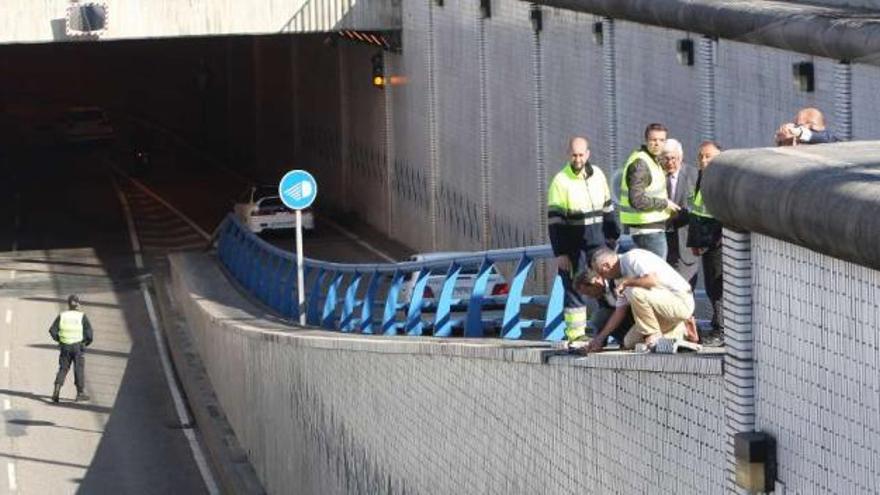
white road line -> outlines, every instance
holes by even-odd
[[[374,247],[355,234],[329,219],[325,217],[321,217],[320,221],[328,224],[339,231],[344,235],[369,251],[377,255],[387,261],[393,263],[398,261],[386,253]]]
[[[5,368],[9,368],[10,358],[10,353],[9,349],[4,351],[3,360],[3,367]]]
[[[119,173],[127,178],[137,187],[149,196],[167,208],[173,213],[189,225],[207,240],[211,240],[211,235],[205,231],[192,220],[164,199],[137,180],[128,176],[123,172],[114,166],[114,169]]]
[[[10,279],[14,280],[16,277],[16,270],[12,269],[14,270],[11,270],[9,274],[10,274]]]
[[[11,462],[7,462],[7,472],[8,476],[9,490],[13,492],[17,490],[17,484],[16,480],[15,465]]]
[[[3,408],[6,412],[7,411],[11,409],[11,400],[7,398],[3,400]]]
[[[12,311],[11,309],[7,309],[5,315],[5,321],[7,324],[11,324],[12,320]]]
[[[179,421],[183,425],[191,425],[192,421],[184,405],[182,395],[174,378],[167,347],[159,331],[159,323],[147,285],[142,281],[140,285],[156,343],[165,378],[168,385]],[[212,495],[219,495],[220,491],[211,471],[205,456],[192,428],[184,428],[183,432],[188,442],[195,461],[208,491]],[[114,179],[113,183],[125,214],[136,265],[139,271],[144,269],[142,256],[140,254],[141,247],[138,239],[132,214],[126,198]]]

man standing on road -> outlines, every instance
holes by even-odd
[[[630,155],[625,164],[621,178],[620,199],[620,221],[628,228],[634,242],[638,247],[652,252],[664,260],[667,256],[666,223],[672,214],[681,208],[668,198],[666,184],[666,173],[657,161],[667,140],[668,129],[660,123],[653,123],[648,125],[645,131],[645,144]]]
[[[602,278],[616,280],[616,290],[619,296],[618,307],[629,303],[636,323],[624,337],[623,348],[632,349],[639,343],[644,342],[651,351],[662,337],[678,342],[685,338],[687,321],[694,312],[694,300],[690,285],[663,259],[651,252],[643,249],[633,249],[621,255],[607,248],[600,248],[593,253],[592,265]],[[593,352],[601,349],[603,341],[611,331],[610,324],[588,344],[587,352]]]
[[[74,364],[75,383],[77,390],[76,401],[86,401],[90,399],[85,392],[84,369],[84,349],[92,343],[93,337],[93,331],[89,321],[85,314],[80,310],[81,304],[76,294],[68,296],[68,310],[61,312],[50,328],[49,333],[53,340],[59,343],[59,368],[56,376],[52,398],[55,403],[59,402],[59,395],[71,364]]]
[[[575,274],[589,262],[589,258],[594,250],[608,242],[615,243],[621,233],[616,218],[608,184],[602,170],[590,163],[589,140],[585,137],[575,137],[570,142],[570,160],[552,180],[548,192],[548,233],[560,276],[565,290],[564,305],[565,335],[569,343],[584,337],[587,321],[586,304],[574,288],[572,281]]]
[[[668,249],[666,260],[674,268],[690,283],[692,288],[696,285],[699,259],[686,246],[687,225],[689,221],[688,213],[684,208],[670,215],[666,228],[666,238]],[[660,160],[667,174],[666,185],[669,198],[678,205],[686,204],[695,186],[697,174],[692,167],[683,165],[683,149],[679,141],[672,139],[668,139],[663,149]]]
[[[722,344],[722,302],[723,288],[722,277],[723,273],[722,264],[722,224],[711,215],[704,202],[701,187],[704,174],[710,163],[721,151],[718,145],[711,141],[705,141],[699,148],[698,155],[699,173],[694,193],[690,202],[689,211],[690,217],[688,229],[687,245],[692,251],[694,255],[701,256],[702,260],[704,283],[707,295],[712,304],[713,315],[711,321],[712,329],[710,334],[703,339],[704,345],[713,346],[718,346]]]

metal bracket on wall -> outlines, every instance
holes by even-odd
[[[103,3],[91,2],[80,3],[74,0],[66,9],[65,20],[65,32],[68,37],[79,39],[98,39],[100,35],[106,32],[108,28],[109,13],[107,4]]]

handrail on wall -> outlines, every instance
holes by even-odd
[[[430,261],[366,264],[350,264],[304,259],[305,285],[305,308],[299,308],[296,283],[296,260],[295,255],[270,244],[247,229],[233,214],[229,214],[219,228],[218,257],[230,274],[253,296],[284,316],[296,321],[303,310],[308,324],[339,331],[391,335],[402,333],[413,336],[424,335],[426,328],[421,312],[429,306],[435,309],[432,336],[449,337],[456,324],[464,323],[464,337],[483,337],[487,325],[500,324],[501,336],[507,339],[520,339],[525,328],[541,328],[544,340],[557,341],[563,338],[563,287],[560,277],[556,276],[549,295],[524,295],[525,284],[536,260],[554,257],[549,245],[474,252],[465,256],[455,255]],[[485,295],[492,266],[498,262],[517,262],[506,296]],[[452,293],[463,267],[479,267],[469,298],[455,298]],[[446,269],[446,275],[435,306],[422,299],[432,269]],[[544,320],[522,318],[523,305],[546,305]],[[504,304],[503,318],[499,321],[485,318],[484,306],[488,304]],[[400,292],[407,277],[414,273],[415,280],[409,301],[399,302]],[[464,322],[453,320],[453,311],[468,306]],[[377,320],[376,308],[382,308],[381,318]],[[366,282],[366,290],[361,290],[361,282]]]

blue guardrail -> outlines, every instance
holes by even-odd
[[[488,327],[500,327],[500,336],[507,339],[520,339],[527,328],[540,328],[543,339],[556,342],[563,338],[563,289],[560,277],[556,276],[549,295],[527,295],[523,293],[527,279],[537,260],[553,257],[551,247],[547,245],[469,253],[428,261],[373,264],[347,264],[304,259],[305,287],[305,308],[298,306],[295,255],[270,244],[252,233],[231,213],[219,227],[218,256],[225,268],[250,294],[285,317],[297,322],[301,311],[305,311],[307,324],[331,330],[372,334],[422,336],[430,328],[432,336],[450,337],[455,327],[462,326],[464,337],[483,337]],[[500,262],[516,263],[506,295],[485,295],[492,266]],[[477,276],[467,298],[452,297],[457,279],[463,268],[477,268]],[[423,300],[424,290],[432,271],[445,270],[446,275],[435,304]],[[522,318],[521,310],[526,305],[545,307],[543,320]],[[399,301],[403,284],[415,274],[409,301]],[[504,307],[501,320],[486,316],[486,306],[496,307]],[[426,322],[422,317],[433,313],[433,319]],[[455,315],[466,311],[466,317],[457,319]]]

